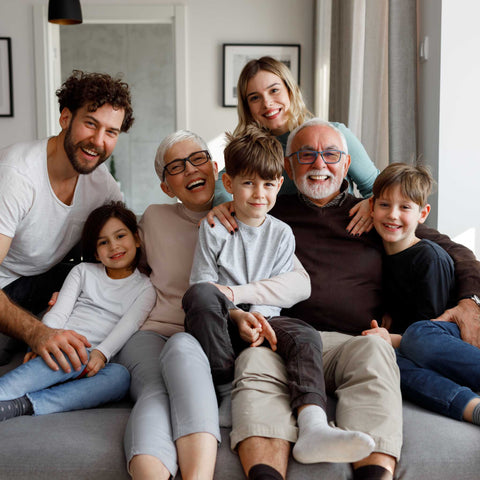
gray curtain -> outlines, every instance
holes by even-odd
[[[393,162],[415,162],[416,155],[416,0],[332,0],[329,119],[345,123],[362,142],[376,165],[381,169]]]

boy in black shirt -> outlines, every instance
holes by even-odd
[[[401,385],[404,396],[424,407],[459,420],[480,424],[480,398],[475,392],[480,391],[480,349],[462,341],[458,325],[447,322],[433,322],[429,319],[437,317],[454,304],[454,272],[453,261],[443,249],[429,240],[421,240],[414,235],[417,225],[424,222],[430,211],[430,205],[426,203],[434,181],[426,168],[397,163],[388,166],[375,180],[371,202],[374,227],[382,238],[386,254],[383,267],[385,300],[391,321],[388,330],[373,320],[371,329],[363,332],[364,335],[376,334],[381,336],[395,347],[401,374]]]

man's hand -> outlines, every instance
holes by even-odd
[[[87,377],[91,377],[97,374],[100,370],[104,368],[107,360],[105,356],[97,349],[93,349],[90,353],[90,358],[86,367],[87,373]]]
[[[250,343],[250,347],[256,347],[261,345],[266,338],[270,344],[272,350],[275,351],[277,342],[276,336],[271,326],[264,316],[257,312],[246,312],[239,309],[230,310],[230,316],[236,323],[238,327],[240,336],[245,342]]]
[[[39,322],[31,333],[28,343],[34,352],[41,356],[47,365],[55,371],[59,369],[59,365],[67,374],[71,369],[66,357],[69,359],[74,369],[78,371],[88,360],[86,348],[91,346],[86,337],[71,330],[53,329]],[[56,362],[52,359],[52,355],[55,358]]]
[[[391,345],[392,345],[392,341],[390,335],[390,334],[386,328],[380,327],[379,326],[377,321],[372,319],[371,324],[371,329],[362,331],[362,335],[377,335],[384,339],[386,341]]]
[[[456,323],[460,330],[462,340],[476,347],[480,348],[480,309],[472,299],[463,299],[459,301],[457,306],[447,310],[441,315],[435,319],[431,319],[434,321],[444,321]]]

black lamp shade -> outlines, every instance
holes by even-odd
[[[48,21],[52,23],[64,25],[82,24],[82,14],[80,0],[49,0],[48,17]]]

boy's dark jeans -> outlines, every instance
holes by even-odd
[[[183,298],[183,308],[185,312],[185,330],[196,338],[202,346],[210,362],[214,383],[218,385],[233,381],[234,376],[235,358],[249,345],[240,338],[236,323],[230,318],[229,309],[237,308],[211,283],[200,283],[189,288]],[[291,406],[294,411],[302,405],[314,404],[326,409],[326,398],[322,357],[322,345],[319,333],[311,326],[301,320],[280,316],[272,317],[269,321],[277,337],[277,352],[285,362],[290,393]]]

